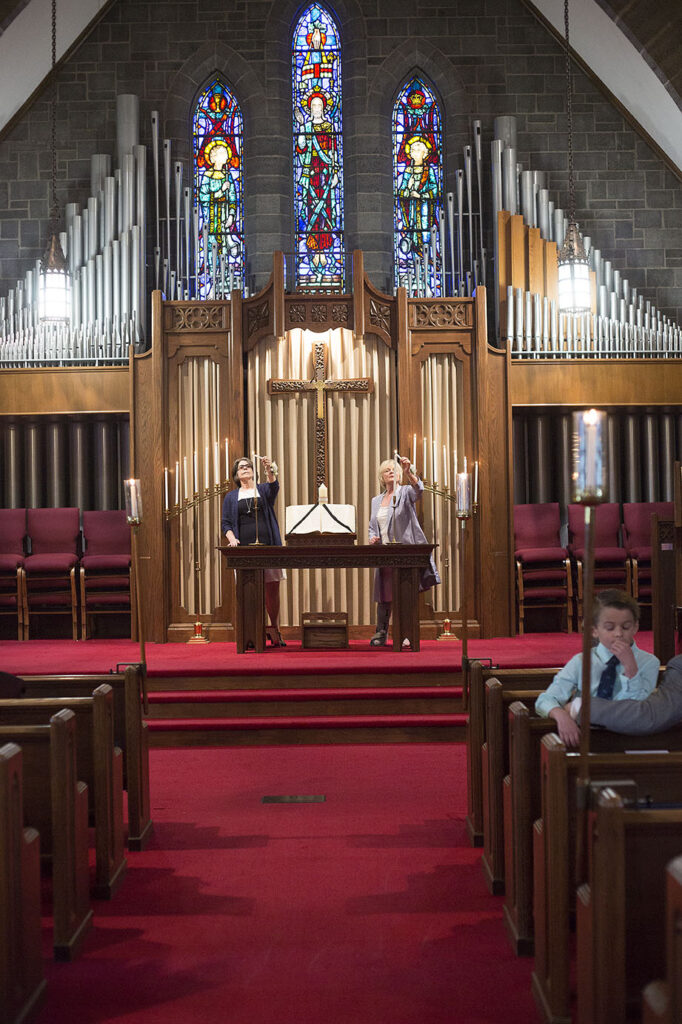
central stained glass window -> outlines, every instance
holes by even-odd
[[[292,57],[295,238],[296,285],[301,290],[341,291],[344,286],[344,239],[341,53],[338,29],[330,13],[316,3],[304,10],[293,32]]]
[[[400,90],[393,112],[394,232],[395,285],[408,287],[428,279],[427,293],[441,295],[441,254],[440,220],[442,205],[442,122],[440,109],[434,93],[420,76],[415,76]]]
[[[203,299],[228,294],[232,288],[243,289],[245,268],[243,178],[243,119],[236,97],[216,78],[201,95],[195,108],[193,124],[194,173],[197,261],[196,296]]]

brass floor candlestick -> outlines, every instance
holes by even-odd
[[[201,527],[199,514],[200,510],[198,493],[195,493],[193,507],[194,512],[193,525],[194,557],[194,591],[195,613],[194,632],[187,642],[194,644],[203,644],[211,642],[204,633],[204,623],[200,620],[201,596],[200,580],[202,572],[201,541]]]

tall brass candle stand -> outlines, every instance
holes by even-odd
[[[137,533],[142,521],[142,501],[140,480],[132,478],[124,481],[125,500],[127,521],[131,528],[131,557],[135,582],[136,613],[138,636],[140,651],[140,662],[142,666],[142,694],[143,708],[146,715],[149,711],[147,685],[147,673],[145,643],[145,631],[142,607]]]
[[[578,778],[576,785],[577,824],[576,881],[578,885],[587,880],[587,847],[590,775],[589,758],[590,734],[592,628],[592,610],[594,583],[594,527],[597,505],[607,500],[608,475],[607,466],[607,447],[605,443],[606,413],[592,409],[573,414],[573,451],[572,496],[575,503],[583,504],[585,508],[584,562],[583,567],[583,631],[581,693],[582,699]]]

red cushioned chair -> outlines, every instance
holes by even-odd
[[[131,574],[131,535],[125,511],[83,511],[83,532],[85,548],[80,565],[81,639],[88,639],[89,621],[94,614],[131,614],[133,584]]]
[[[568,553],[560,544],[560,513],[558,503],[514,505],[514,521],[518,626],[518,631],[522,636],[525,626],[525,613],[528,608],[556,608],[565,609],[567,630],[573,632],[573,609],[571,569]]]
[[[627,552],[620,540],[621,524],[620,507],[618,503],[607,503],[595,506],[594,523],[594,591],[613,588],[632,593],[630,563]],[[578,618],[582,621],[583,611],[583,572],[585,536],[585,507],[581,504],[568,504],[569,549],[575,566],[574,590],[577,596],[578,610]]]
[[[655,513],[661,521],[672,521],[674,517],[674,502],[651,502],[649,503],[627,503],[623,505],[623,540],[631,565],[632,593],[641,605],[650,606],[652,602],[652,589],[651,570],[652,548],[651,518]]]
[[[79,557],[80,525],[79,508],[45,508],[27,510],[27,528],[32,553],[24,561],[27,608],[26,629],[25,634],[28,639],[30,623],[33,616],[71,614],[72,638],[78,640],[78,614],[76,573]]]
[[[26,607],[24,577],[24,540],[26,533],[26,509],[0,509],[0,615],[16,616],[17,624],[17,635],[19,640],[25,639],[26,621]]]

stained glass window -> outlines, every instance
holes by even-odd
[[[393,112],[394,236],[395,284],[407,287],[414,292],[440,295],[441,245],[440,221],[442,205],[442,120],[439,105],[433,91],[420,76],[415,76],[400,90]]]
[[[234,94],[217,78],[202,93],[196,105],[193,122],[194,176],[194,198],[197,220],[195,227],[197,250],[197,297],[202,298],[228,293],[231,287],[243,289],[245,261],[243,225],[243,118]]]
[[[295,257],[297,286],[303,290],[342,290],[344,281],[342,93],[341,88],[341,53],[338,29],[331,15],[321,6],[314,3],[304,10],[294,30],[292,53],[294,181],[295,193]]]

